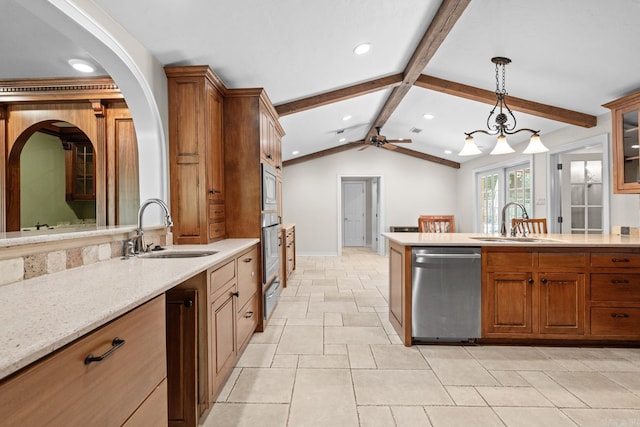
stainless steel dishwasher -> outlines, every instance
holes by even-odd
[[[480,337],[481,313],[481,249],[477,247],[414,247],[412,251],[412,337],[414,341],[425,341],[468,342]]]

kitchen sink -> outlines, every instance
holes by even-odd
[[[205,250],[201,250],[189,251],[186,250],[182,251],[154,251],[143,254],[138,257],[145,258],[166,258],[164,259],[173,258],[188,258],[201,257],[213,255],[218,253],[218,251]]]

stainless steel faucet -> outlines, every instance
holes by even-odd
[[[138,213],[138,221],[136,231],[136,236],[134,242],[134,253],[147,252],[149,248],[145,246],[143,236],[144,235],[142,221],[144,212],[147,206],[152,204],[156,204],[160,206],[164,211],[165,217],[165,223],[166,227],[171,227],[173,223],[168,207],[165,202],[160,199],[156,198],[151,198],[143,202],[140,207]]]
[[[501,224],[500,235],[504,237],[507,236],[506,227],[506,211],[508,207],[514,205],[521,208],[522,212],[522,219],[528,219],[529,217],[523,204],[516,202],[508,202],[503,206],[501,214]],[[515,229],[511,227],[511,234],[515,236]]]

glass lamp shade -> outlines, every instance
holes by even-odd
[[[467,136],[465,140],[464,146],[458,154],[460,156],[470,156],[475,155],[482,154],[482,152],[476,145],[472,136]]]
[[[550,150],[545,146],[543,144],[538,134],[533,134],[531,137],[528,145],[523,152],[525,154],[531,154],[542,153]]]
[[[493,149],[490,153],[490,155],[496,155],[513,153],[515,151],[509,144],[505,135],[499,135],[497,139],[497,143]]]

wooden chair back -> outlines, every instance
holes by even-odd
[[[455,224],[453,215],[421,215],[418,220],[418,226],[419,232],[436,233],[455,233]]]
[[[512,228],[516,228],[516,231],[520,233],[525,232],[529,234],[547,234],[547,218],[531,218],[527,219],[517,218],[512,218]]]

